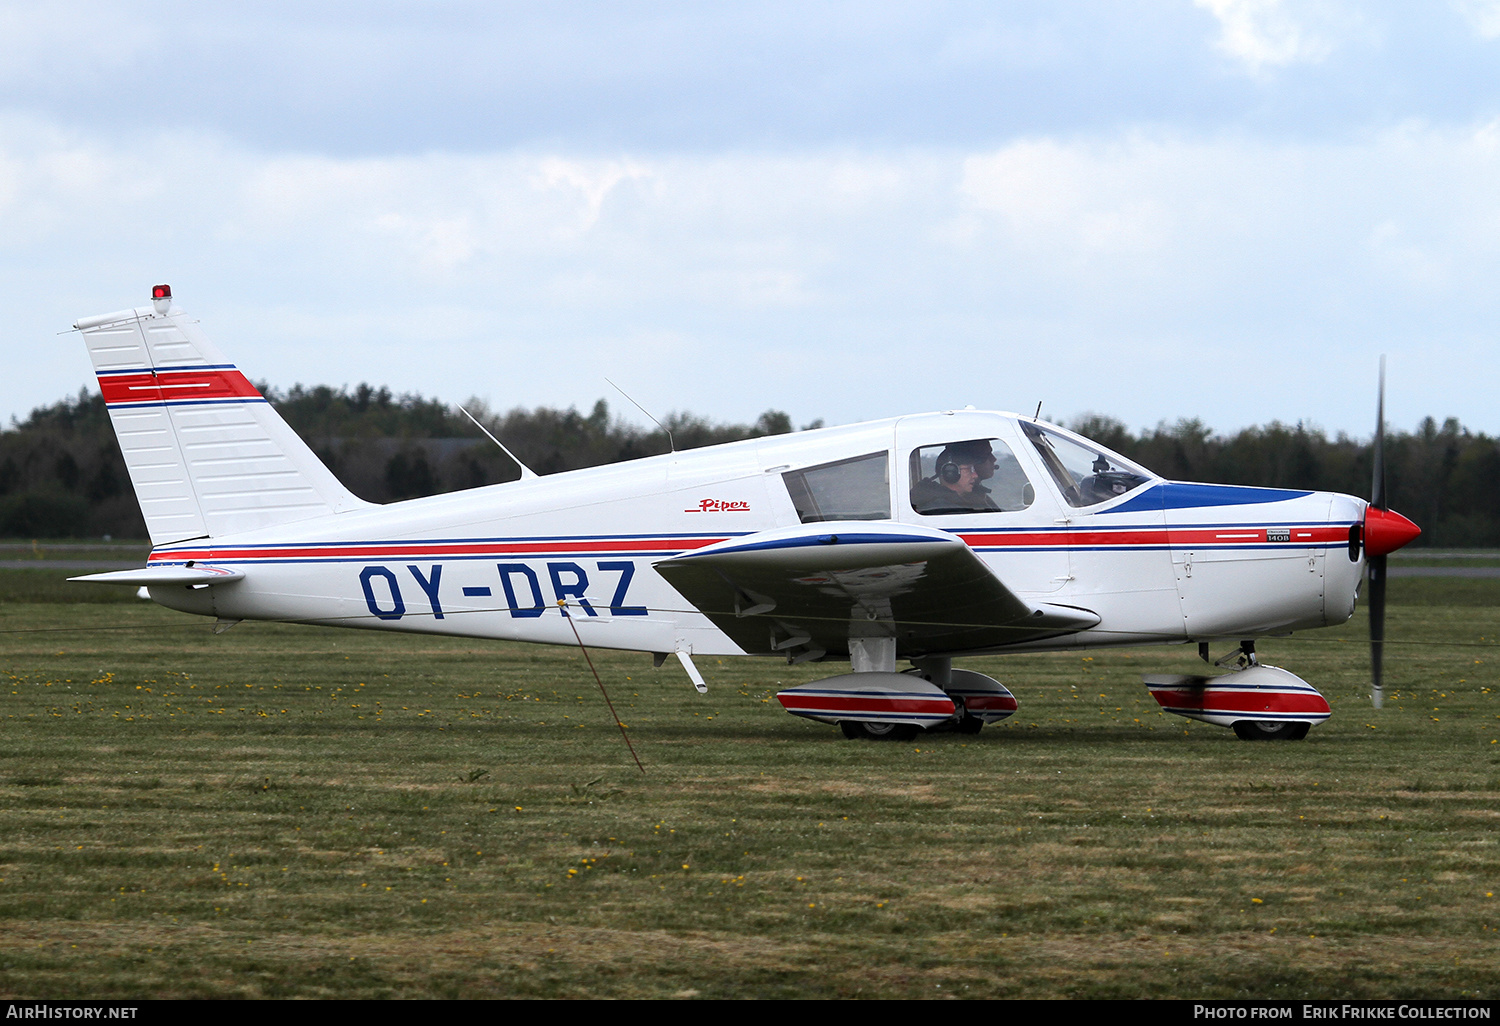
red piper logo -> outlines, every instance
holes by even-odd
[[[734,501],[714,499],[701,499],[697,508],[686,508],[685,512],[693,513],[708,512],[724,512],[749,511],[750,507],[748,501]]]

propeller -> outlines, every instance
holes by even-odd
[[[1370,501],[1366,510],[1361,536],[1367,564],[1373,706],[1380,709],[1383,699],[1383,648],[1385,637],[1385,609],[1388,554],[1404,546],[1420,534],[1420,528],[1402,515],[1389,510],[1387,502],[1384,457],[1384,428],[1383,409],[1385,374],[1385,361],[1383,355],[1380,364],[1376,430],[1373,442],[1373,476]]]
[[[1370,545],[1369,528],[1369,513],[1371,509],[1380,512],[1387,510],[1383,445],[1384,432],[1383,409],[1385,374],[1385,360],[1383,355],[1380,362],[1377,408],[1377,422],[1373,445],[1373,475],[1370,504],[1366,512],[1366,525],[1363,533],[1366,549],[1369,598],[1369,619],[1373,707],[1381,708],[1383,700],[1383,648],[1385,632],[1385,609],[1387,558],[1385,554],[1375,555]]]

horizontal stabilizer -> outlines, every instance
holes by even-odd
[[[220,567],[197,564],[192,566],[176,566],[148,567],[137,569],[102,573],[69,578],[70,581],[143,587],[177,585],[217,585],[239,580],[245,577],[243,572]]]

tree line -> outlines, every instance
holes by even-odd
[[[384,502],[514,480],[520,472],[457,408],[436,400],[362,384],[353,389],[298,385],[284,392],[262,385],[261,392],[352,492],[370,501]],[[145,528],[101,396],[84,389],[78,396],[38,408],[0,433],[0,536],[28,538],[87,537],[144,538]],[[1280,422],[1221,436],[1196,419],[1134,432],[1113,418],[1088,414],[1068,426],[1169,479],[1336,491],[1368,497],[1373,476],[1370,441]],[[1385,447],[1389,504],[1423,526],[1422,545],[1459,547],[1500,546],[1500,442],[1448,418],[1440,425],[1429,416],[1412,432],[1389,432]],[[788,414],[769,409],[752,424],[716,423],[689,413],[672,413],[659,428],[648,429],[620,421],[601,398],[589,412],[540,408],[495,412],[474,401],[466,409],[539,475],[544,475],[668,452],[668,430],[678,450],[793,431]]]
[[[1070,427],[1169,479],[1339,492],[1369,499],[1373,482],[1373,439],[1355,439],[1342,432],[1332,439],[1319,429],[1279,423],[1247,428],[1228,436],[1217,435],[1199,420],[1184,420],[1134,434],[1114,419],[1089,414]],[[1500,547],[1500,440],[1467,430],[1453,417],[1439,423],[1427,416],[1413,432],[1387,430],[1384,453],[1388,505],[1420,525],[1424,532],[1415,544],[1430,547]]]
[[[259,383],[258,389],[342,482],[360,498],[381,503],[518,479],[519,468],[455,408],[441,401],[362,384],[353,389],[298,385],[285,392]],[[0,433],[0,537],[27,538],[97,537],[144,538],[147,532],[101,394],[83,389],[77,396],[35,409]],[[644,429],[615,418],[602,398],[587,412],[541,408],[495,413],[473,399],[464,407],[536,473],[545,475],[657,454],[742,439],[789,432],[794,428],[787,414],[769,409],[752,424],[716,423],[690,413],[671,413],[660,428]]]

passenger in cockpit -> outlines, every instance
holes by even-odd
[[[944,448],[937,459],[935,476],[918,481],[911,490],[912,507],[921,514],[956,513],[1000,510],[989,490],[982,482],[994,476],[997,460],[989,442],[984,439],[951,443]]]

